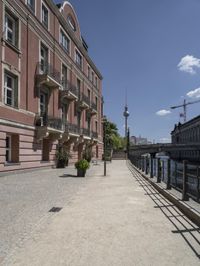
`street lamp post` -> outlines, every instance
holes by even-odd
[[[104,176],[106,176],[106,124],[107,120],[106,116],[103,116],[103,122],[102,120],[103,126],[103,135],[104,149]]]

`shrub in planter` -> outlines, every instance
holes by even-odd
[[[90,165],[88,161],[84,159],[82,159],[80,160],[75,163],[75,167],[77,170],[77,176],[80,177],[84,177],[87,169],[91,166]]]
[[[56,166],[58,168],[63,168],[68,165],[68,163],[70,156],[69,152],[63,149],[60,149],[56,151],[56,155],[55,155],[57,163]]]

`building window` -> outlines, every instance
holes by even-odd
[[[49,12],[47,8],[43,3],[42,5],[42,22],[44,26],[48,29],[49,21]]]
[[[77,77],[77,88],[79,99],[81,95],[81,82]]]
[[[91,73],[91,69],[88,65],[88,74],[87,72],[88,76],[87,74],[89,81],[90,79]]]
[[[95,101],[96,109],[98,104],[98,99],[99,98],[95,97]]]
[[[75,55],[75,61],[78,66],[82,69],[82,57],[80,53],[76,50]]]
[[[91,94],[91,93],[89,89],[88,90],[88,98],[90,102]]]
[[[6,148],[5,161],[8,163],[12,162],[13,163],[18,163],[19,161],[19,135],[15,134],[11,135],[7,135],[6,138]]]
[[[76,31],[76,25],[74,20],[70,14],[67,18],[67,20],[69,24],[73,31]]]
[[[98,132],[98,123],[99,122],[95,121],[95,131]]]
[[[70,51],[70,40],[69,39],[63,31],[64,30],[60,30],[60,44],[68,54]]]
[[[94,72],[92,72],[92,79],[91,80],[93,84],[94,82]]]
[[[7,162],[11,162],[11,136],[7,135],[6,138],[6,157],[5,161]]]
[[[47,113],[47,94],[46,94],[42,92],[40,94],[40,114],[43,115]]]
[[[17,47],[18,47],[18,20],[9,13],[7,11],[5,14],[5,30],[6,40],[11,44]]]
[[[95,85],[97,89],[98,87],[98,81],[96,76],[95,78]]]
[[[5,72],[4,79],[4,100],[5,104],[10,106],[17,107],[18,107],[18,78],[12,74]]]
[[[62,65],[62,84],[64,88],[66,88],[68,79],[67,80],[68,75],[68,71],[66,66],[64,65]]]
[[[27,0],[27,5],[31,11],[35,12],[35,0]]]
[[[48,70],[48,48],[44,45],[41,43],[40,54],[40,70],[44,73],[46,73]]]
[[[77,116],[77,102],[74,102],[74,116]]]

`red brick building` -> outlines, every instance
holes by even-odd
[[[55,164],[55,153],[59,143],[69,150],[72,156],[69,161],[73,162],[80,158],[85,148],[92,149],[94,157],[101,158],[102,152],[102,128],[101,124],[102,114],[102,75],[88,55],[88,47],[81,35],[79,23],[75,12],[68,0],[56,6],[52,0],[6,0],[0,2],[0,10],[1,44],[0,55],[1,59],[0,72],[0,172],[38,167],[49,166]]]

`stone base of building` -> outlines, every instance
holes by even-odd
[[[34,129],[12,127],[13,126],[0,125],[0,173],[13,171],[20,170],[31,169],[41,167],[51,167],[56,165],[55,154],[56,154],[56,150],[60,140],[54,139],[51,135],[38,141],[36,137],[36,130]],[[74,164],[81,156],[83,151],[84,145],[79,145],[82,143],[71,142],[69,149],[70,155],[69,164]],[[93,157],[93,159],[102,159],[103,144],[97,142],[93,142],[90,140]]]

